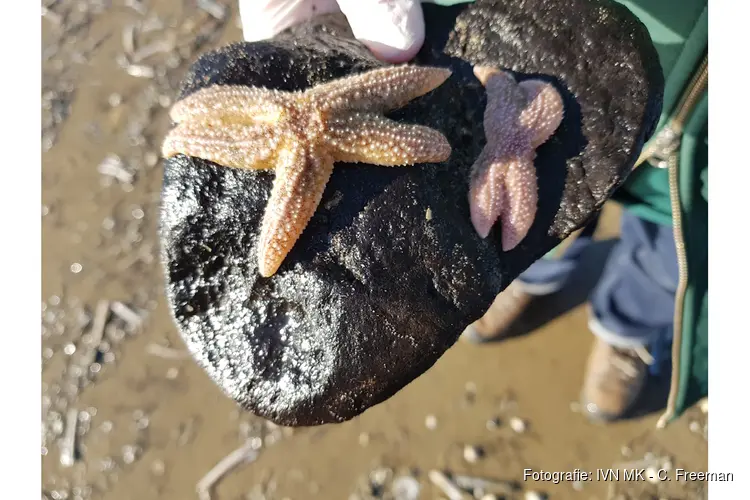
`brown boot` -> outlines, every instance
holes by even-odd
[[[648,365],[653,361],[645,348],[631,349],[622,349],[614,347],[597,338],[589,357],[581,395],[582,411],[590,420],[609,421],[620,418],[632,407],[643,388],[646,378]]]
[[[473,343],[482,343],[503,338],[507,333],[509,328],[513,323],[523,312],[534,297],[523,291],[519,285],[514,281],[497,296],[484,316],[467,327],[462,334],[461,339]]]

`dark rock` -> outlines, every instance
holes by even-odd
[[[257,274],[255,243],[274,173],[232,170],[181,155],[166,162],[161,227],[168,297],[178,327],[195,359],[224,390],[248,410],[284,425],[309,425],[347,420],[389,397],[429,368],[454,343],[465,326],[482,315],[497,294],[523,270],[583,224],[598,210],[629,171],[659,115],[663,82],[657,56],[644,27],[623,7],[611,1],[561,0],[498,0],[446,8],[426,5],[427,41],[416,63],[453,67],[454,75],[441,87],[390,116],[441,129],[455,149],[449,163],[388,168],[365,165],[337,165],[315,216],[275,276],[265,280]],[[477,63],[511,69],[521,78],[539,76],[555,81],[566,100],[566,118],[554,137],[537,151],[540,202],[536,221],[526,239],[511,252],[501,253],[497,228],[483,241],[471,227],[467,197],[469,169],[485,142],[482,125],[485,94],[470,70]],[[341,17],[327,16],[265,43],[240,43],[202,56],[189,71],[181,96],[211,84],[244,84],[294,90],[381,65],[352,37]]]

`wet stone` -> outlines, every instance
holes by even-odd
[[[449,8],[425,4],[426,43],[413,63],[451,67],[454,75],[439,88],[389,115],[396,120],[430,126],[444,133],[454,149],[449,162],[389,168],[361,165],[337,165],[314,217],[274,277],[260,278],[256,260],[259,226],[274,177],[272,172],[235,170],[179,155],[165,163],[160,230],[168,299],[179,330],[195,360],[225,392],[247,410],[283,425],[296,426],[346,421],[385,400],[430,368],[455,342],[466,325],[482,316],[496,295],[533,262],[590,219],[623,180],[660,115],[663,80],[657,57],[644,26],[613,0],[482,0]],[[486,95],[470,69],[476,63],[512,69],[520,80],[536,74],[553,81],[565,101],[565,119],[555,135],[537,151],[539,202],[536,220],[524,241],[507,254],[501,251],[498,224],[484,241],[471,226],[467,196],[470,168],[484,145],[483,116]],[[381,66],[362,45],[353,40],[341,16],[323,16],[265,42],[236,44],[203,55],[190,69],[182,85],[181,97],[212,84],[235,84],[295,90]]]

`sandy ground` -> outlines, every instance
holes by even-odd
[[[586,328],[585,296],[616,234],[618,207],[609,207],[590,260],[591,268],[569,289],[532,307],[522,325],[532,333],[483,348],[457,344],[429,371],[390,400],[341,425],[285,430],[238,410],[186,356],[164,302],[156,234],[162,170],[157,148],[168,126],[166,111],[187,65],[205,50],[240,38],[234,2],[212,0],[45,0],[43,9],[42,170],[43,203],[42,392],[42,499],[199,499],[195,485],[224,457],[243,445],[245,461],[217,481],[204,499],[417,499],[449,498],[430,481],[430,470],[496,481],[483,493],[496,492],[496,498],[522,498],[534,491],[552,498],[706,498],[704,483],[632,481],[544,482],[524,481],[523,469],[592,472],[630,463],[698,471],[707,469],[706,412],[698,406],[664,431],[654,427],[664,399],[663,380],[656,379],[639,416],[610,426],[590,425],[577,411],[576,401],[591,337]]]

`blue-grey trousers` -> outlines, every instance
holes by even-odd
[[[642,346],[659,350],[671,341],[676,288],[678,280],[678,267],[672,227],[649,222],[624,211],[621,222],[621,236],[609,256],[600,279],[590,295],[592,316],[589,322],[589,327],[595,335],[612,345],[624,348]],[[519,285],[529,293],[536,295],[545,295],[561,289],[574,271],[586,263],[582,258],[598,223],[598,218],[589,224],[561,256],[543,258],[536,262],[519,277]]]

